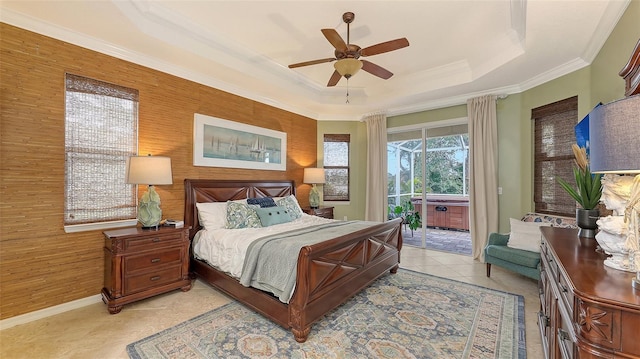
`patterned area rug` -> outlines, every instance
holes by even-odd
[[[426,249],[441,251],[470,256],[472,253],[472,248],[470,232],[466,231],[447,230],[435,228],[427,228],[426,239]],[[421,236],[420,238],[421,229],[413,231],[403,228],[403,244],[407,244],[413,246],[422,247]]]
[[[369,287],[313,325],[308,340],[304,343],[296,343],[291,333],[241,305],[233,302],[127,346],[127,352],[132,359],[149,358],[395,358],[525,358],[524,301],[521,296],[401,269],[397,274],[383,276]]]

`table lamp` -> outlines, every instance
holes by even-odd
[[[624,213],[624,222],[627,226],[627,233],[623,249],[628,252],[629,268],[637,273],[632,283],[633,287],[640,290],[640,95],[635,95],[594,108],[589,117],[590,166],[593,173],[637,174],[632,181],[628,181],[630,188],[624,190],[626,198]],[[602,191],[615,191],[620,189],[606,188]],[[608,185],[606,180],[603,186]]]
[[[323,168],[304,168],[304,177],[303,182],[308,184],[312,184],[312,188],[309,195],[309,203],[311,208],[319,208],[319,204],[320,200],[319,192],[316,185],[325,183],[325,173]]]
[[[154,185],[163,185],[172,184],[172,180],[171,159],[168,157],[147,155],[149,156],[131,156],[128,161],[127,167],[126,178],[127,183],[139,185],[144,184],[148,185],[147,189],[139,200],[138,213],[138,220],[141,224],[143,229],[157,229],[162,219],[162,212],[160,206],[160,198],[158,194],[154,189]]]

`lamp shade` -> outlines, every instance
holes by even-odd
[[[595,108],[589,115],[589,156],[590,168],[593,173],[640,173],[640,94],[612,102]]]
[[[127,167],[126,178],[127,183],[132,184],[163,185],[172,184],[172,177],[171,160],[169,157],[159,156],[147,156],[130,156]]]
[[[325,183],[325,176],[324,169],[322,168],[305,168],[304,171],[304,180],[303,178],[304,183],[311,184],[321,184]]]
[[[354,58],[344,58],[346,59],[341,59],[334,63],[334,67],[338,73],[342,76],[346,77],[348,79],[356,73],[362,68],[363,64],[361,61]]]

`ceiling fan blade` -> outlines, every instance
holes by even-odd
[[[381,43],[367,47],[361,50],[361,56],[370,56],[395,50],[409,46],[409,41],[405,38],[397,39]]]
[[[339,71],[334,71],[334,72],[328,82],[327,85],[329,87],[335,86],[339,81],[342,76],[337,72]]]
[[[322,32],[325,37],[332,45],[336,50],[343,51],[341,52],[347,51],[347,45],[335,29],[321,29]]]
[[[331,62],[336,60],[336,58],[324,58],[326,59],[321,59],[304,62],[288,65],[289,68],[295,68],[305,66],[313,65],[322,63]]]
[[[393,76],[393,73],[377,65],[365,60],[359,59],[363,63],[362,70],[371,73],[371,74],[384,79],[388,79]]]

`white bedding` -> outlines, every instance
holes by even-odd
[[[241,277],[245,256],[247,249],[251,242],[262,237],[300,228],[305,228],[309,226],[331,222],[333,220],[311,215],[302,214],[301,218],[290,222],[275,225],[267,227],[255,228],[201,230],[194,236],[193,245],[194,256],[223,271],[235,278]]]

